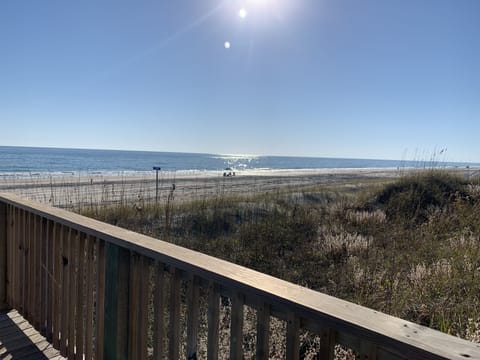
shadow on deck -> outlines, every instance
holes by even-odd
[[[56,349],[41,335],[34,329],[30,323],[26,320],[15,310],[11,310],[8,312],[0,312],[0,359],[25,359],[40,360],[53,359],[57,360],[64,359]]]

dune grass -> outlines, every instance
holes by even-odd
[[[88,216],[222,258],[331,295],[357,303],[473,341],[480,342],[480,186],[440,170],[429,170],[406,175],[396,180],[314,186],[246,196],[220,193],[216,196],[188,202],[176,202],[173,189],[171,196],[160,203],[135,203],[84,208],[79,211]]]

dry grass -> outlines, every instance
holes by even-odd
[[[480,342],[480,219],[480,193],[477,186],[444,172],[430,171],[410,176],[379,187],[377,180],[371,187],[367,186],[312,187],[251,196],[220,194],[214,197],[188,202],[177,203],[173,197],[158,204],[146,203],[123,203],[113,206],[80,209],[82,213],[96,218],[200,251],[357,303],[473,341]],[[255,313],[248,309],[245,313],[245,339],[251,339],[244,344],[246,358],[250,358],[254,333]],[[284,325],[274,323],[272,330],[272,358],[282,358],[281,333]],[[314,358],[317,347],[313,336],[304,336],[304,358]],[[337,348],[337,353],[346,359],[355,357],[346,349]],[[228,311],[224,308],[223,329],[228,331]],[[228,335],[222,335],[223,342],[228,341]]]

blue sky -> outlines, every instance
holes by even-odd
[[[444,148],[448,149],[442,160],[480,162],[480,0],[89,0],[76,1],[54,0],[1,0],[0,5],[0,107],[1,145],[126,149],[218,153],[233,153],[426,160]],[[245,18],[238,16],[241,9],[246,10]],[[228,50],[224,45],[227,40],[231,45]]]

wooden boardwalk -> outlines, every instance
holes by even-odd
[[[64,359],[56,349],[37,331],[33,328],[31,324],[27,321],[15,310],[0,313],[0,359],[25,359],[40,360],[53,359],[57,360]]]

